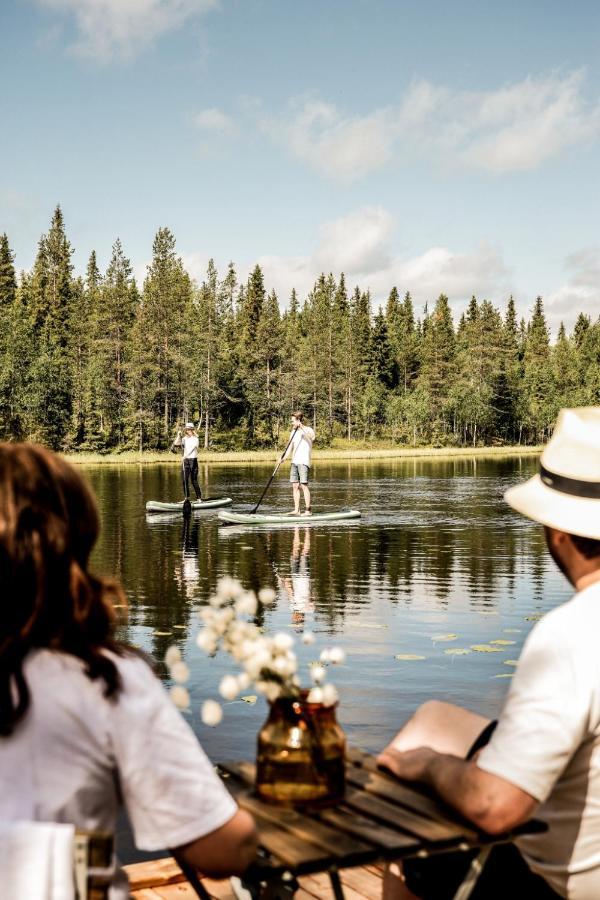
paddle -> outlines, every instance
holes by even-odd
[[[272,474],[269,479],[258,501],[254,507],[250,512],[252,515],[256,513],[274,478],[291,444],[299,427],[295,427],[292,432],[290,439],[285,449],[279,459]]]
[[[189,516],[191,513],[191,502],[189,498],[188,485],[185,470],[185,459],[182,459],[182,477],[184,486],[185,498],[183,505],[183,512],[184,516]]]

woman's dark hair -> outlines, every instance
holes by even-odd
[[[292,413],[292,417],[296,418],[298,421],[303,422],[304,416],[302,411],[295,411]]]
[[[55,454],[37,445],[0,443],[0,735],[9,735],[28,710],[30,695],[23,671],[23,660],[33,648],[49,648],[74,655],[84,661],[87,677],[104,681],[104,696],[116,696],[121,686],[118,670],[105,649],[121,655],[124,649],[114,638],[115,615],[113,603],[126,603],[124,593],[118,582],[98,577],[88,572],[88,560],[99,533],[99,519],[94,495],[84,480],[72,466]]]

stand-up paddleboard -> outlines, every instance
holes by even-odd
[[[350,509],[330,512],[314,513],[310,516],[289,514],[248,513],[220,512],[218,516],[221,522],[231,524],[259,525],[272,524],[299,524],[308,525],[312,523],[335,521],[340,521],[361,518],[360,510]]]
[[[221,497],[217,498],[209,498],[205,500],[200,500],[190,501],[190,506],[192,511],[196,511],[231,506],[233,502],[232,498],[226,497]],[[150,500],[146,504],[146,510],[149,512],[166,512],[170,511],[177,512],[183,512],[184,501],[170,503]]]

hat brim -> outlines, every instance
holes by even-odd
[[[538,474],[527,481],[511,488],[504,495],[504,499],[514,510],[543,525],[568,533],[600,540],[600,500],[573,496],[555,490],[546,486]]]

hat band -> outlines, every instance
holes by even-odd
[[[550,471],[540,464],[540,477],[543,483],[549,488],[568,495],[591,499],[600,499],[600,482],[591,482],[575,479],[565,476],[559,475]]]

